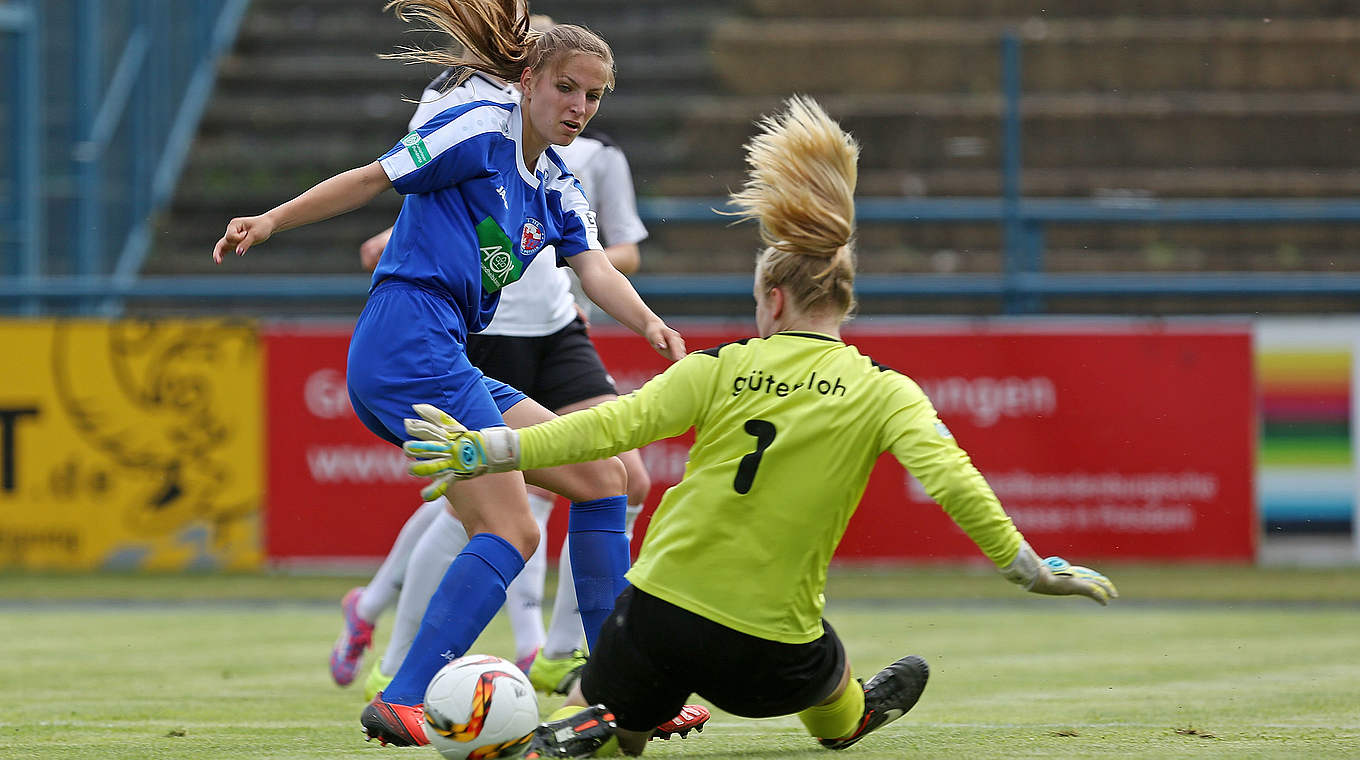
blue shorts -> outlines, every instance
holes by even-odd
[[[527,397],[523,393],[502,382],[487,377],[468,360],[464,344],[466,333],[463,319],[447,299],[408,283],[388,279],[373,290],[358,320],[349,347],[347,377],[350,400],[359,419],[375,434],[398,446],[406,438],[403,419],[414,416],[412,404],[430,403],[446,411],[472,430],[504,424],[502,413]]]

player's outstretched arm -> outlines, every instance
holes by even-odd
[[[590,250],[567,258],[568,263],[579,277],[584,291],[589,298],[622,324],[647,339],[655,351],[676,362],[685,356],[685,345],[680,333],[671,328],[644,303],[628,279],[613,266],[602,251]]]
[[[215,245],[212,259],[220,264],[226,254],[232,252],[242,256],[253,245],[264,242],[275,233],[334,217],[365,205],[392,184],[378,161],[368,165],[350,170],[322,181],[300,195],[258,216],[234,218],[228,223],[224,234]]]
[[[421,419],[405,419],[405,430],[412,439],[405,442],[402,449],[412,458],[419,460],[409,468],[411,474],[432,479],[432,483],[421,490],[422,499],[429,501],[443,495],[453,481],[472,478],[486,473],[503,472],[517,469],[520,457],[518,432],[506,427],[494,427],[472,432],[446,412],[428,404],[417,404],[412,406]]]
[[[1105,606],[1111,598],[1118,598],[1118,593],[1113,583],[1103,574],[1086,567],[1072,565],[1064,559],[1054,556],[1041,560],[1027,543],[1022,541],[1016,557],[1011,563],[1001,570],[1003,576],[1031,592],[1049,595],[1083,595]]]

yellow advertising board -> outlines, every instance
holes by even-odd
[[[0,556],[0,568],[55,569],[249,569],[261,565],[259,525],[262,494],[261,362],[255,325],[243,322],[201,321],[0,320]]]

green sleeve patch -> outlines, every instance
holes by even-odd
[[[414,163],[415,167],[419,168],[426,164],[431,160],[431,156],[418,131],[412,131],[401,140],[402,144],[406,147],[407,151]]]

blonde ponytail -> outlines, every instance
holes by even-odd
[[[797,95],[787,100],[783,111],[758,121],[760,132],[745,145],[748,174],[743,190],[731,195],[731,204],[740,209],[733,215],[758,221],[764,248],[756,264],[764,287],[783,286],[799,309],[805,312],[831,310],[844,319],[855,307],[853,287],[855,268],[853,241],[855,230],[854,203],[859,145],[831,119],[814,99]]]

